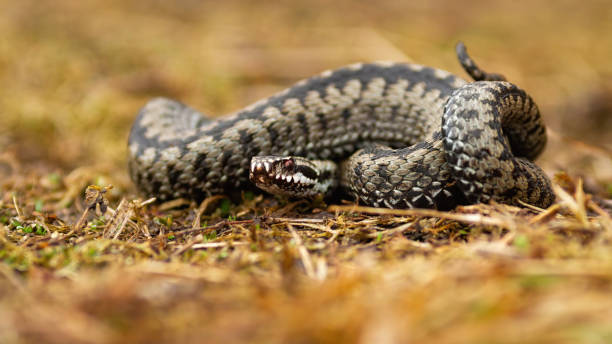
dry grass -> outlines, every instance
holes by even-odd
[[[60,1],[49,3],[29,1],[0,3],[0,80],[2,84],[0,138],[0,343],[206,342],[453,343],[612,343],[612,219],[598,200],[612,196],[612,77],[609,60],[612,55],[612,7],[607,1],[491,2],[473,0],[464,2],[438,0],[425,3],[335,1],[333,7],[322,1],[247,2],[143,1]],[[125,140],[135,112],[150,96],[170,95],[212,113],[230,112],[316,72],[351,62],[383,59],[416,61],[460,73],[451,46],[461,38],[484,68],[502,72],[534,95],[551,128],[551,142],[540,162],[554,178],[559,201],[548,209],[518,208],[495,204],[464,207],[451,212],[374,209],[347,204],[291,203],[246,192],[238,203],[218,195],[196,204],[181,200],[160,204],[138,198],[125,170]]]

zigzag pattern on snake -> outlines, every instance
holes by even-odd
[[[131,178],[142,192],[162,200],[182,197],[199,200],[211,195],[252,188],[249,175],[252,157],[270,155],[293,156],[341,163],[337,173],[341,186],[365,204],[395,208],[417,207],[450,209],[460,204],[494,201],[512,204],[526,203],[542,207],[550,205],[555,199],[548,178],[532,161],[539,155],[546,143],[545,127],[536,105],[524,91],[497,75],[485,73],[474,64],[461,44],[456,49],[461,63],[471,76],[479,81],[470,83],[445,71],[411,63],[379,63],[357,64],[322,73],[252,105],[231,116],[217,120],[208,119],[196,111],[176,101],[163,98],[153,99],[140,110],[129,136],[129,167]],[[309,179],[300,174],[300,180]]]

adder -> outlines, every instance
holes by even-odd
[[[446,71],[411,63],[360,63],[329,71],[302,81],[289,88],[222,119],[210,119],[182,103],[166,98],[152,99],[140,110],[129,135],[129,169],[132,180],[143,193],[164,200],[182,197],[199,200],[211,195],[247,189],[254,185],[266,191],[293,197],[312,197],[319,194],[329,194],[339,186],[365,204],[393,208],[426,208],[451,209],[457,205],[493,201],[510,204],[525,203],[545,208],[555,200],[550,181],[542,170],[532,162],[544,149],[546,142],[545,126],[535,103],[527,93],[498,74],[487,73],[480,69],[469,56],[463,43],[456,46],[458,61],[475,82],[468,82]]]

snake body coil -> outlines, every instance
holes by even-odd
[[[313,180],[324,173],[310,171],[307,159],[283,160],[281,167],[287,167],[298,174],[292,176],[277,174],[266,162],[256,163],[254,157],[276,155],[342,162],[338,172],[341,185],[365,204],[395,208],[418,207],[449,209],[459,204],[495,201],[512,204],[523,202],[542,207],[550,206],[554,198],[548,178],[531,160],[539,155],[546,143],[545,128],[536,105],[525,92],[498,75],[486,73],[476,67],[460,43],[457,49],[460,62],[475,80],[487,80],[469,83],[445,71],[414,64],[396,63],[358,64],[322,73],[244,109],[232,116],[221,120],[210,120],[183,104],[164,98],[152,99],[140,112],[132,128],[129,139],[129,166],[131,177],[141,191],[162,200],[182,197],[195,199],[250,187],[249,174],[254,181],[268,182],[267,177],[287,187],[315,188]],[[265,190],[278,188],[273,185]]]

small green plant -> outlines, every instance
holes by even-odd
[[[231,206],[232,204],[230,200],[228,199],[223,199],[220,204],[219,208],[221,211],[221,216],[225,217],[229,215]]]
[[[520,234],[515,237],[513,244],[514,246],[521,251],[526,252],[529,248],[529,239],[526,235],[522,234]]]
[[[224,248],[218,255],[218,259],[222,260],[227,258],[229,256],[229,252],[228,252],[227,248]]]
[[[254,193],[250,191],[245,191],[247,192],[244,192],[243,196],[245,200],[249,200],[249,201],[254,199]]]
[[[205,234],[204,236],[204,240],[206,241],[210,241],[215,239],[217,238],[217,234],[216,230],[214,230],[210,232]]]
[[[50,173],[52,174],[47,175],[46,179],[50,188],[54,190],[58,189],[61,185],[61,178],[59,174],[55,173]]]
[[[43,235],[46,234],[46,229],[40,224],[36,224],[35,226],[36,232],[35,230],[35,234],[39,235]]]
[[[105,225],[104,219],[101,217],[99,218],[97,218],[91,221],[90,228],[94,230],[102,229]]]
[[[39,199],[38,198],[35,202],[35,206],[34,207],[35,211],[40,212],[42,212],[44,205],[44,204],[43,200]]]
[[[159,225],[163,225],[164,226],[169,227],[172,225],[173,221],[173,219],[171,215],[169,215],[165,217],[156,217],[154,218],[154,222]]]
[[[16,219],[12,219],[10,222],[9,228],[19,230],[23,228],[23,226],[21,222]]]

